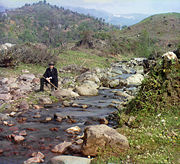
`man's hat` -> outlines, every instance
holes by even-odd
[[[54,62],[50,62],[49,65],[53,65],[54,67]]]

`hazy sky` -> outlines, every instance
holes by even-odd
[[[119,14],[124,13],[122,14],[131,13],[142,13],[151,14],[169,12],[180,12],[180,0],[47,0],[47,2],[61,6],[72,6],[90,8],[99,9],[107,11],[114,14]],[[26,3],[31,3],[40,1],[38,0],[0,0],[0,5],[1,5],[12,8],[21,6],[25,4]]]

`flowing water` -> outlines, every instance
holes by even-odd
[[[99,118],[103,118],[110,115],[118,110],[110,105],[114,101],[124,101],[124,99],[116,96],[115,95],[112,89],[106,89],[104,90],[99,90],[99,95],[91,97],[81,97],[73,101],[78,104],[84,104],[88,105],[88,109],[84,109],[79,107],[62,107],[61,103],[51,105],[46,108],[38,110],[33,109],[17,114],[12,120],[15,125],[10,127],[4,125],[0,125],[0,149],[3,149],[3,153],[0,156],[0,164],[20,164],[24,161],[31,157],[31,153],[41,151],[45,156],[45,163],[54,156],[59,154],[52,153],[51,150],[54,146],[64,141],[72,141],[75,136],[64,131],[68,128],[75,126],[79,126],[83,131],[86,126],[99,124]],[[13,133],[17,133],[22,130],[26,130],[27,134],[24,141],[20,143],[16,143],[7,136]],[[54,113],[59,113],[63,116],[69,116],[61,122],[57,122],[54,118]],[[109,120],[109,126],[114,126],[115,122]],[[37,112],[42,116],[39,118],[34,118]],[[44,121],[48,117],[52,117],[52,120],[48,122]],[[126,78],[131,75],[124,74],[124,76],[120,76]],[[125,88],[133,91],[136,88]],[[72,119],[76,121],[72,124]],[[79,154],[70,154],[73,155],[81,155]]]

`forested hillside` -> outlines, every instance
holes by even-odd
[[[77,40],[81,38],[81,33],[88,30],[96,32],[99,31],[109,31],[112,27],[107,24],[101,19],[96,19],[92,17],[81,14],[55,6],[50,5],[45,2],[39,1],[41,2],[31,5],[27,4],[20,8],[8,11],[0,14],[0,43],[10,42],[12,43],[35,42],[39,42],[43,43],[47,45],[58,46],[68,42],[72,42]]]

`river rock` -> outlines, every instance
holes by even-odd
[[[65,142],[64,140],[64,142],[57,145],[51,150],[52,152],[57,153],[63,154],[67,149],[68,147],[72,145],[72,143],[70,142]]]
[[[83,83],[83,86],[92,87],[93,88],[97,88],[95,89],[99,88],[99,85],[96,85],[98,84],[93,81],[88,81],[90,80],[86,81]]]
[[[4,121],[9,119],[9,116],[5,114],[0,113],[0,121]]]
[[[134,98],[134,96],[130,96],[130,95],[124,92],[118,91],[115,93],[115,95],[123,97],[127,99],[128,100],[130,100]]]
[[[69,128],[65,131],[68,133],[73,134],[81,132],[81,128],[80,128],[77,126]]]
[[[91,86],[83,85],[82,86],[76,87],[76,91],[77,91],[79,95],[84,96],[94,96],[98,95],[98,91],[97,88],[92,88]]]
[[[24,130],[22,131],[20,131],[19,135],[22,136],[27,136],[27,132]]]
[[[40,82],[40,79],[38,78],[34,78],[32,81],[32,83],[37,84],[41,83]]]
[[[15,143],[16,142],[20,142],[24,140],[25,138],[24,137],[19,135],[15,135],[14,138]]]
[[[75,143],[78,145],[80,145],[84,142],[83,141],[82,139],[78,139]]]
[[[63,101],[62,104],[66,107],[70,107],[71,105],[69,101]]]
[[[9,84],[9,87],[12,89],[18,89],[19,87],[19,85],[18,84],[14,82],[14,83]]]
[[[3,85],[8,83],[8,78],[0,78],[0,85]]]
[[[38,110],[43,108],[43,106],[41,105],[33,105],[34,109],[37,109]]]
[[[100,83],[100,81],[97,75],[89,71],[87,72],[86,72],[80,75],[76,80],[77,82],[81,83],[85,81],[92,81],[96,83]]]
[[[32,87],[30,82],[24,82],[26,83],[21,83],[20,88],[21,92],[27,93],[28,92],[32,91]]]
[[[0,94],[8,94],[9,90],[10,92],[10,87],[6,86],[8,85],[3,85],[0,89]]]
[[[19,77],[21,80],[32,82],[35,77],[35,75],[33,74],[24,74]]]
[[[91,159],[81,157],[77,157],[73,156],[61,155],[63,156],[58,156],[54,157],[50,160],[48,164],[89,164],[91,163]]]
[[[42,104],[52,104],[52,102],[50,98],[48,97],[43,97],[39,98],[39,103]]]
[[[109,84],[111,88],[115,88],[119,86],[119,79],[114,79],[116,80],[112,80]]]
[[[68,146],[68,151],[69,151],[74,154],[81,154],[81,145],[72,144],[69,148]]]
[[[27,110],[29,109],[29,105],[27,101],[25,101],[25,100],[21,102],[19,106],[20,109]]]
[[[127,78],[127,84],[130,85],[136,86],[141,85],[142,81],[144,80],[144,76],[140,74],[136,74],[134,75],[133,75]]]
[[[60,90],[52,92],[52,96],[54,96],[58,98],[65,97],[74,98],[79,97],[79,95],[73,91],[71,90],[73,89],[60,89]]]
[[[144,67],[142,66],[136,66],[135,69],[137,74],[144,74]]]
[[[100,124],[104,124],[107,125],[109,123],[107,119],[105,118],[100,118],[99,120]]]
[[[102,125],[89,126],[85,128],[84,135],[84,140],[82,148],[82,153],[87,156],[89,155],[91,156],[95,156],[98,154],[98,150],[100,149],[104,149],[107,147],[111,147],[116,149],[117,150],[123,150],[129,148],[129,144],[127,138],[119,133],[114,129],[102,124]]]
[[[44,154],[43,154],[40,152],[35,152],[31,155],[34,156],[23,163],[26,164],[32,164],[44,162],[43,158],[44,159],[45,158]]]
[[[0,94],[0,100],[7,101],[11,100],[12,98],[11,94],[7,93],[9,94]]]

